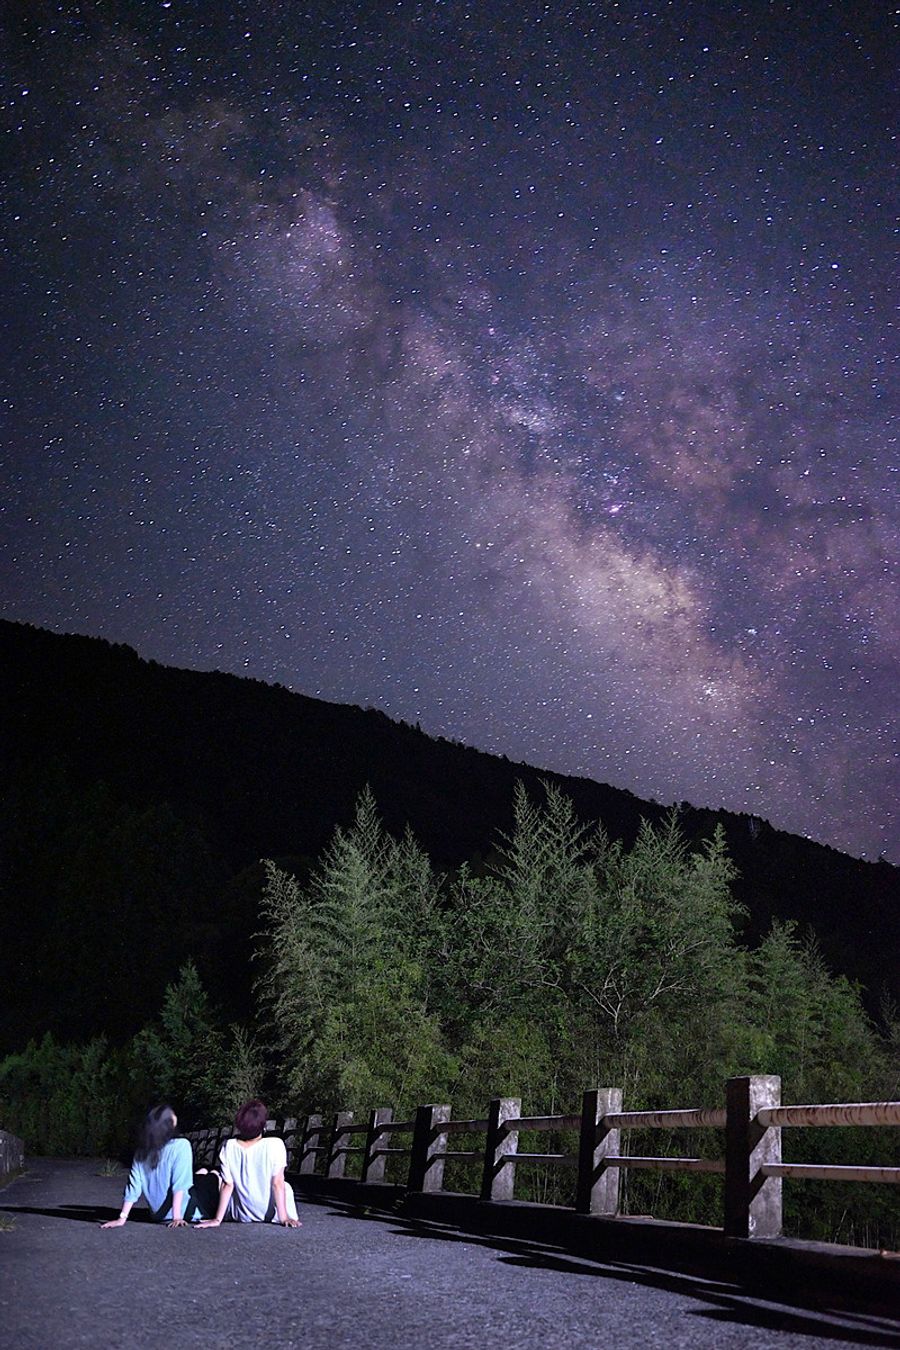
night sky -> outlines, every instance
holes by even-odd
[[[251,675],[333,701],[366,705],[484,749],[629,788],[640,796],[745,811],[853,853],[900,859],[892,749],[899,619],[890,584],[898,548],[897,457],[891,434],[889,13],[880,3],[537,3],[527,0],[348,3],[12,3],[4,5],[3,390],[0,598],[5,617],[125,643],[161,662]]]

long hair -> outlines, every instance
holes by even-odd
[[[238,1139],[249,1140],[254,1139],[261,1135],[265,1127],[267,1116],[267,1107],[260,1099],[253,1099],[241,1106],[236,1115],[235,1122],[235,1129]]]
[[[149,1110],[138,1128],[135,1152],[135,1159],[146,1163],[151,1171],[157,1167],[163,1147],[175,1136],[176,1120],[172,1107],[167,1104],[161,1104]]]

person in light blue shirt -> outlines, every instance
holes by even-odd
[[[193,1176],[193,1162],[191,1145],[187,1139],[174,1137],[178,1119],[170,1106],[160,1105],[149,1110],[139,1130],[136,1150],[118,1218],[103,1224],[103,1228],[120,1227],[125,1223],[133,1206],[142,1196],[146,1199],[154,1220],[165,1223],[170,1227],[182,1227],[193,1218],[204,1218],[202,1198],[192,1194]]]

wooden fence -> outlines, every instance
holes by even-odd
[[[302,1174],[318,1173],[331,1180],[346,1178],[349,1159],[359,1158],[359,1182],[383,1183],[389,1156],[407,1158],[406,1188],[409,1193],[442,1193],[446,1165],[461,1161],[481,1163],[480,1199],[485,1202],[514,1200],[517,1165],[537,1162],[575,1169],[575,1212],[613,1217],[619,1214],[621,1169],[716,1173],[724,1177],[723,1231],[730,1238],[772,1238],[782,1232],[782,1181],[787,1178],[900,1184],[900,1168],[782,1162],[781,1137],[784,1127],[900,1126],[900,1102],[781,1106],[781,1079],[771,1075],[728,1079],[725,1108],[634,1111],[622,1110],[622,1091],[616,1087],[585,1091],[579,1114],[522,1116],[520,1098],[505,1097],[492,1100],[485,1119],[452,1119],[450,1105],[418,1106],[413,1118],[395,1122],[391,1107],[372,1109],[366,1122],[355,1122],[351,1112],[338,1112],[327,1124],[320,1114],[267,1122],[267,1131],[283,1135],[288,1149],[289,1169]],[[637,1156],[621,1152],[621,1131],[634,1130],[725,1130],[725,1158]],[[570,1152],[531,1153],[518,1150],[521,1131],[571,1134],[574,1146]],[[213,1161],[231,1126],[190,1134],[198,1164]],[[450,1140],[468,1134],[484,1140],[475,1148],[449,1148]]]

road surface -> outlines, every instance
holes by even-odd
[[[144,1221],[139,1209],[121,1229],[102,1231],[98,1222],[117,1214],[124,1176],[100,1176],[98,1162],[34,1159],[25,1174],[0,1191],[0,1343],[8,1350],[45,1350],[49,1347],[302,1347],[306,1350],[467,1350],[471,1347],[511,1350],[648,1350],[758,1350],[838,1350],[848,1345],[900,1346],[900,1325],[881,1316],[804,1307],[753,1298],[734,1285],[643,1267],[600,1264],[532,1243],[480,1238],[442,1226],[347,1210],[330,1203],[301,1203],[302,1229],[233,1224],[207,1231],[173,1230]]]

